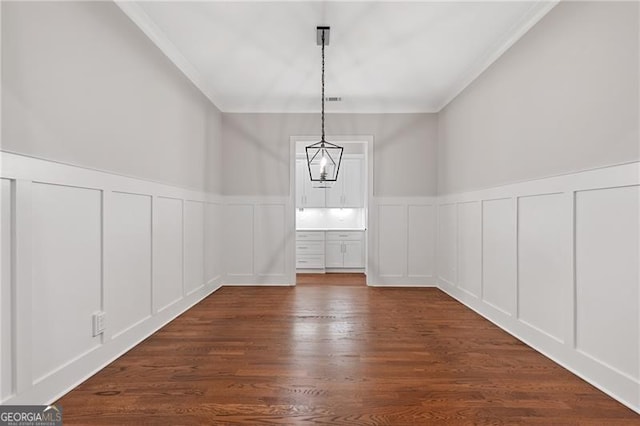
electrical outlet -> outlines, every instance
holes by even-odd
[[[106,323],[106,314],[103,312],[95,312],[92,317],[93,329],[93,336],[98,336],[98,335],[103,333],[105,329]]]

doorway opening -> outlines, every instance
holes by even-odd
[[[312,137],[291,137],[291,174],[292,178],[291,195],[295,241],[294,262],[295,273],[293,282],[302,284],[309,283],[332,285],[352,285],[359,282],[366,286],[366,276],[368,268],[368,234],[369,204],[372,197],[372,137],[349,137],[327,136],[327,139],[342,146],[344,150],[337,181],[329,188],[319,188],[314,186],[309,175],[306,159],[305,147],[317,139]]]

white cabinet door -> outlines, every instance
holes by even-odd
[[[306,173],[303,179],[306,204],[305,207],[318,208],[325,208],[325,188],[314,188],[309,176],[307,168]],[[304,166],[306,167],[306,163]]]
[[[364,256],[363,245],[362,241],[346,241],[342,243],[343,245],[343,264],[345,268],[364,268]]]
[[[341,206],[343,207],[356,208],[364,208],[364,186],[363,161],[360,159],[347,159],[343,160],[344,166],[342,178],[344,178],[343,183],[343,190]]]
[[[306,160],[302,159],[296,159],[296,207],[321,208],[325,207],[325,188],[314,188],[310,179]]]
[[[326,241],[325,258],[325,268],[339,268],[343,267],[343,246],[342,242],[338,241]]]
[[[345,174],[344,169],[344,165],[345,161],[343,158],[338,175],[337,181],[333,183],[332,187],[326,189],[326,207],[331,208],[339,208],[343,207],[342,203],[344,192]]]
[[[333,208],[341,208],[345,207],[352,208],[363,208],[364,204],[363,159],[343,159],[340,168],[337,181],[334,184],[332,188],[326,190],[326,206]]]

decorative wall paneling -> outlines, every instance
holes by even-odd
[[[620,165],[441,197],[438,201],[438,284],[445,291],[517,337],[633,409],[640,412],[640,322],[639,232],[640,162]]]
[[[368,284],[375,286],[435,286],[436,209],[436,199],[431,197],[374,197],[372,210],[369,215],[368,248]]]
[[[225,250],[224,259],[226,268],[225,285],[254,285],[258,284],[281,285],[295,285],[295,230],[293,206],[289,197],[252,197],[226,196],[225,201],[224,227],[225,233]]]
[[[13,311],[12,300],[13,296],[12,275],[13,267],[12,263],[13,239],[12,231],[13,213],[13,186],[11,181],[7,179],[0,179],[0,297],[0,401],[9,397],[14,391],[14,374],[12,370],[14,366],[13,354],[14,336]]]
[[[0,151],[1,180],[2,269],[0,275],[0,401],[7,404],[46,403],[54,400],[218,288],[222,282],[221,240],[222,200],[209,194],[144,180],[7,153]],[[92,314],[105,311],[106,325],[104,333],[93,335]]]

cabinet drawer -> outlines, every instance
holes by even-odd
[[[324,255],[296,255],[296,268],[301,269],[324,269]]]
[[[362,241],[364,232],[362,231],[328,231],[326,234],[326,239],[330,241]]]
[[[324,241],[325,239],[325,232],[323,231],[296,231],[296,240],[299,241]]]
[[[297,240],[296,243],[296,255],[315,254],[324,254],[324,241],[301,241]]]

